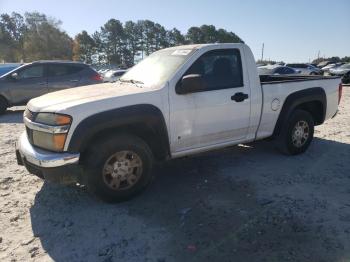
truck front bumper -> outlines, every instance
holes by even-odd
[[[79,180],[81,173],[81,169],[79,165],[80,153],[58,153],[52,152],[37,148],[30,144],[28,140],[26,132],[24,132],[20,137],[16,144],[16,151],[17,163],[20,165],[24,165],[29,172],[43,179],[53,182],[63,184],[69,184],[77,182]]]

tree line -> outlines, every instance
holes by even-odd
[[[334,57],[328,57],[328,58],[326,57],[318,58],[312,61],[312,63],[317,64],[324,61],[332,61],[334,63],[342,62],[346,63],[350,63],[350,57],[346,56],[341,58],[337,56],[332,56]]]
[[[212,43],[243,42],[241,38],[234,33],[222,29],[218,29],[213,25],[203,25],[199,27],[194,26],[188,29],[187,34],[182,34],[179,30],[175,28],[168,30],[163,26],[150,20],[128,21],[123,23],[116,19],[110,19],[98,30],[90,35],[85,29],[72,38],[61,28],[61,21],[37,12],[27,12],[23,15],[15,12],[11,14],[4,13],[0,15],[0,61],[13,62],[17,62],[21,61],[28,62],[36,60],[53,59],[59,59],[81,61],[91,64],[111,64],[128,67],[133,65],[136,61],[159,49],[183,44]]]

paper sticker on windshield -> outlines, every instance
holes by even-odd
[[[190,49],[177,49],[179,50],[175,50],[171,55],[176,55],[185,56],[189,54],[192,50]]]

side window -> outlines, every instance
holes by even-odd
[[[69,75],[77,73],[84,69],[82,68],[84,67],[72,65],[58,64],[53,64],[48,66],[48,75],[51,77],[56,77]]]
[[[284,68],[282,67],[280,67],[276,69],[274,73],[277,74],[275,73],[280,74],[284,74]]]
[[[284,73],[287,74],[293,74],[294,72],[294,70],[290,68],[285,68]]]
[[[184,75],[195,74],[200,74],[202,78],[205,85],[205,91],[209,91],[214,90],[241,87],[243,86],[243,81],[242,66],[240,52],[238,49],[223,49],[217,50],[209,51],[200,57],[187,71]]]
[[[74,74],[78,73],[83,70],[84,70],[85,67],[84,66],[74,65],[69,65],[68,68],[69,74]]]
[[[48,66],[48,76],[51,77],[55,77],[67,75],[69,74],[68,71],[68,66],[64,65],[57,64],[53,64]]]
[[[44,75],[44,66],[42,65],[34,65],[36,66],[31,66],[22,70],[18,73],[18,77],[19,79],[36,78],[43,77]]]

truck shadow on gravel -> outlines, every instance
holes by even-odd
[[[23,115],[24,109],[18,109],[14,110],[7,110],[5,114],[1,115],[0,116],[0,124],[13,123],[23,123]]]
[[[273,149],[270,142],[261,142],[248,146],[241,146],[188,158],[170,161],[156,168],[157,178],[147,190],[131,201],[114,205],[106,204],[88,195],[83,188],[57,186],[45,183],[36,196],[35,202],[30,211],[33,232],[40,240],[45,252],[56,261],[269,261],[337,261],[348,254],[342,242],[337,238],[331,225],[328,226],[320,220],[314,220],[314,215],[321,215],[328,208],[327,203],[319,203],[316,197],[303,196],[300,192],[294,195],[289,193],[288,188],[301,182],[306,184],[305,191],[316,194],[314,184],[326,179],[326,170],[320,171],[319,178],[313,178],[315,167],[328,154],[336,152],[341,156],[349,156],[350,145],[316,138],[310,150],[302,156],[290,157],[281,155]],[[341,167],[335,159],[330,162],[329,167],[349,169],[349,166]],[[287,172],[294,172],[296,176],[289,176]],[[307,169],[302,175],[300,169]]]

